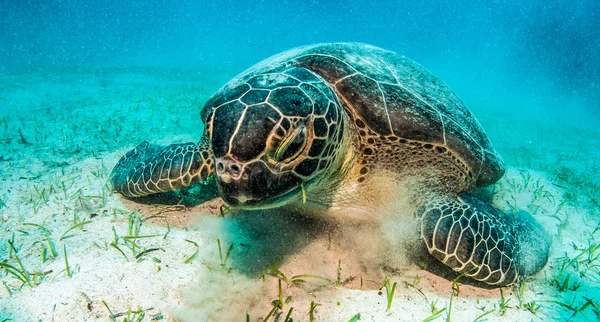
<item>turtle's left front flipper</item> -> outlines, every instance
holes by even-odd
[[[146,140],[124,155],[115,166],[111,174],[111,181],[116,191],[128,197],[137,197],[184,188],[195,182],[203,181],[212,176],[214,167],[212,154],[205,138],[200,144],[190,143],[175,144],[165,147],[149,144]]]
[[[547,234],[531,215],[523,211],[512,214],[505,213],[467,193],[463,193],[456,198],[444,195],[434,196],[417,211],[417,217],[420,221],[420,234],[430,254],[453,270],[479,281],[498,286],[505,286],[515,283],[519,278],[532,275],[545,266],[549,255],[550,240]]]

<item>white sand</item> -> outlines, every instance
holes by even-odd
[[[551,258],[546,268],[526,283],[521,300],[515,287],[502,289],[508,305],[502,307],[499,289],[483,289],[461,284],[459,294],[451,298],[452,282],[417,267],[406,259],[404,251],[389,242],[399,235],[388,219],[383,228],[376,224],[360,226],[337,221],[325,224],[286,214],[251,214],[218,216],[219,200],[191,208],[145,205],[128,201],[110,191],[107,175],[121,155],[144,139],[161,144],[198,140],[200,133],[199,110],[203,102],[226,76],[208,81],[207,74],[216,75],[215,71],[187,71],[115,70],[44,71],[0,76],[0,199],[0,260],[18,268],[17,257],[8,248],[13,235],[18,257],[31,277],[31,287],[2,270],[0,292],[0,321],[110,321],[109,307],[121,322],[130,310],[144,312],[144,321],[243,321],[248,311],[251,321],[261,321],[273,307],[271,302],[278,298],[278,280],[270,275],[262,278],[258,273],[266,264],[275,265],[290,279],[297,274],[310,274],[331,279],[327,283],[315,277],[305,278],[306,284],[282,283],[283,298],[292,295],[291,301],[284,305],[281,322],[291,307],[294,321],[308,321],[311,302],[319,304],[314,311],[316,321],[346,321],[359,312],[363,321],[420,321],[432,315],[431,302],[442,312],[436,320],[471,321],[487,312],[486,321],[544,321],[565,320],[575,313],[564,305],[577,309],[590,301],[573,319],[596,321],[600,310],[598,245],[600,236],[600,193],[598,176],[600,148],[593,138],[600,136],[598,132],[519,118],[518,114],[495,111],[475,112],[509,165],[508,173],[495,187],[494,203],[506,211],[516,209],[529,210],[552,236]],[[146,249],[137,261],[125,240],[130,219],[145,218],[137,235],[156,236],[136,240],[135,255]],[[385,289],[378,291],[386,277],[398,285],[388,312]],[[42,262],[42,248],[48,252],[48,238],[40,228],[25,223],[41,225],[48,230],[57,255]],[[234,247],[224,266],[220,260],[216,239],[221,240],[223,256],[231,243]],[[66,276],[63,247],[67,250],[71,277]],[[523,305],[534,301],[540,308],[533,314]],[[336,286],[339,260],[341,281],[353,276],[342,286]],[[90,222],[67,233],[68,238],[60,239],[75,223]],[[111,245],[114,241],[113,227],[119,237],[117,243],[124,255]]]

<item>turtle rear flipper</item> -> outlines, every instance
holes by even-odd
[[[532,275],[545,266],[549,253],[550,239],[540,225],[526,211],[509,214],[503,212],[469,194],[463,193],[456,199],[449,196],[441,196],[434,198],[418,210],[417,216],[420,220],[420,234],[430,254],[455,271],[479,281],[494,285],[503,286],[513,284],[518,278]]]
[[[184,188],[195,182],[206,180],[213,174],[213,159],[206,139],[199,144],[191,143],[174,144],[166,147],[151,144],[145,141],[123,156],[114,168],[111,174],[111,181],[116,191],[128,197],[137,197]]]

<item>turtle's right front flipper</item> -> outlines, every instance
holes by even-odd
[[[128,197],[137,197],[184,188],[195,182],[203,181],[212,176],[214,167],[212,153],[208,147],[207,140],[203,140],[200,144],[190,143],[175,144],[164,147],[150,144],[145,141],[123,156],[116,165],[111,174],[111,181],[116,191]]]

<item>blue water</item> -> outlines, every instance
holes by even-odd
[[[220,66],[232,71],[239,71],[270,55],[295,46],[321,42],[344,41],[360,41],[393,50],[419,61],[448,83],[471,105],[485,102],[489,105],[520,105],[542,113],[555,109],[561,112],[567,105],[594,117],[600,109],[600,2],[595,0],[571,1],[437,1],[426,2],[339,1],[220,1],[214,2],[192,1],[19,1],[3,0],[0,5],[0,68],[4,69],[46,66],[124,66],[179,67]]]
[[[155,87],[142,88],[146,77],[155,83],[163,77],[173,82],[165,93],[179,85],[186,90],[206,89],[198,95],[204,99],[226,81],[261,60],[292,47],[323,42],[364,42],[403,54],[420,63],[445,82],[461,97],[478,118],[510,168],[527,169],[544,172],[551,181],[564,171],[587,178],[572,187],[582,192],[580,199],[571,199],[567,205],[596,219],[600,208],[583,209],[591,204],[584,195],[599,196],[600,146],[596,139],[600,122],[600,0],[564,1],[355,1],[204,1],[20,0],[0,0],[0,143],[11,147],[0,155],[0,168],[11,162],[11,167],[22,159],[24,151],[35,160],[17,167],[0,169],[0,180],[36,178],[43,176],[23,174],[44,155],[59,161],[43,163],[56,168],[94,156],[100,160],[144,139],[155,140],[159,137],[144,137],[151,132],[157,135],[191,133],[197,138],[198,125],[177,114],[164,119],[146,115],[121,115],[114,105],[131,103],[151,105],[156,102],[167,105],[161,98],[154,100],[136,92],[152,92]],[[115,119],[125,124],[128,117],[165,122],[151,129],[121,133],[121,125]],[[61,122],[73,119],[80,123],[73,126],[74,144],[65,138],[71,132],[57,126],[43,129],[43,117]],[[17,89],[30,96],[34,105],[48,98],[44,106],[19,105],[6,98]],[[50,113],[22,114],[14,112],[22,108],[50,111],[57,101],[65,103],[58,119]],[[569,193],[557,194],[552,213],[543,215],[568,217],[559,204]],[[0,192],[12,213],[17,200],[5,186]],[[47,142],[74,146],[69,151],[44,149]],[[86,109],[89,102],[94,120],[88,120],[75,108]],[[118,79],[122,68],[144,72]],[[103,107],[113,108],[114,115],[101,119]],[[36,76],[36,83],[27,88],[28,73]],[[572,251],[570,235],[560,245]],[[98,71],[99,84],[87,74],[91,70]],[[121,91],[130,80],[132,96]],[[97,130],[102,143],[88,134]],[[77,85],[86,89],[77,97]],[[19,79],[18,86],[10,83],[10,78]],[[107,122],[115,127],[100,129]],[[36,167],[38,172],[45,173],[47,168]],[[163,76],[152,79],[153,71]],[[53,72],[35,74],[39,69]],[[47,84],[39,80],[51,76]],[[120,102],[104,101],[119,98]]]

